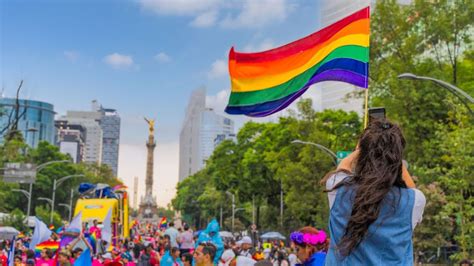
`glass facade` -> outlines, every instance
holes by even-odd
[[[40,141],[46,141],[54,145],[55,132],[54,121],[54,116],[55,114],[53,105],[45,102],[30,100],[25,100],[21,99],[19,102],[19,113],[23,114],[18,124],[18,128],[22,133],[26,143],[32,147],[36,147]],[[9,121],[13,121],[15,113],[14,111],[16,104],[16,99],[12,98],[0,98],[0,108],[1,112],[0,119],[0,131],[9,126]],[[6,131],[0,135],[0,142],[2,142]]]

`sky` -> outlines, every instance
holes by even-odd
[[[58,116],[65,114],[67,110],[90,110],[92,100],[98,100],[104,107],[117,109],[121,119],[121,132],[118,175],[129,187],[129,192],[133,192],[133,177],[139,177],[139,196],[144,190],[146,159],[145,141],[148,133],[148,127],[142,117],[155,118],[155,136],[157,143],[155,154],[154,194],[160,206],[166,206],[174,196],[178,178],[179,136],[187,103],[193,90],[204,86],[207,90],[207,105],[222,113],[228,99],[230,84],[227,67],[227,54],[233,45],[237,51],[255,52],[270,49],[298,39],[318,30],[320,23],[320,0],[115,0],[7,0],[0,2],[0,79],[4,96],[13,97],[19,82],[24,79],[22,98],[44,101],[53,104]],[[239,128],[247,119],[239,116],[232,116]]]

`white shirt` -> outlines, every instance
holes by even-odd
[[[425,205],[426,205],[426,199],[423,193],[419,190],[415,188],[408,188],[414,190],[415,194],[414,206],[412,212],[412,230],[414,230],[416,225],[422,221],[422,217]],[[338,172],[329,178],[326,183],[326,190],[330,190],[345,178],[348,176],[347,174],[342,172]],[[331,209],[334,203],[337,194],[337,190],[333,190],[335,191],[328,192],[329,208]]]

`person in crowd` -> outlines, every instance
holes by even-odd
[[[166,230],[164,234],[169,236],[170,238],[170,246],[173,247],[178,247],[177,238],[179,233],[177,229],[174,226],[174,222],[171,221],[169,224],[169,226]]]
[[[144,243],[145,248],[141,255],[140,254],[139,262],[138,266],[159,266],[160,264],[161,257],[159,253],[154,250],[152,244],[149,242]]]
[[[70,260],[71,256],[70,250],[64,249],[58,253],[58,257],[57,261],[59,266],[71,266]]]
[[[214,219],[210,221],[205,230],[200,233],[198,239],[196,243],[198,244],[204,242],[209,242],[213,244],[216,249],[216,253],[214,259],[214,264],[218,264],[220,258],[224,250],[224,244],[220,235],[219,234],[220,228],[219,224],[216,219]]]
[[[273,259],[273,266],[289,266],[289,263],[286,257],[284,252],[280,250],[276,250],[278,251],[275,251]]]
[[[325,260],[326,254],[324,251],[324,249],[327,237],[325,232],[322,230],[318,230],[313,227],[308,226],[302,228],[295,232],[291,233],[290,238],[296,250],[296,255],[299,261],[305,266],[321,266],[325,265]]]
[[[216,254],[216,248],[212,243],[206,242],[201,242],[195,250],[193,255],[194,261],[196,266],[213,266]]]
[[[93,221],[93,225],[90,227],[89,232],[91,235],[95,233],[95,234],[97,238],[98,239],[102,239],[101,236],[101,230],[98,226],[98,222],[95,218]]]
[[[36,263],[35,256],[35,252],[33,250],[29,249],[28,250],[27,249],[25,253],[26,255],[26,265],[28,266],[32,265],[34,266]]]
[[[290,247],[288,258],[288,259],[290,266],[294,266],[296,265],[298,260],[297,258],[295,249],[292,247]]]
[[[36,266],[54,266],[53,253],[50,249],[46,248],[43,248],[40,253],[40,257],[36,259]]]
[[[371,122],[361,135],[356,150],[350,155],[341,161],[335,173],[329,173],[324,180],[328,192],[330,214],[329,229],[331,241],[326,260],[326,265],[413,265],[413,249],[412,240],[414,228],[421,220],[426,201],[422,192],[416,189],[414,183],[402,161],[406,142],[401,130],[398,126],[384,119],[380,119]]]
[[[250,258],[254,257],[253,256],[253,252],[252,247],[253,247],[251,238],[248,236],[244,236],[241,240],[237,242],[238,243],[236,244],[240,246],[240,250],[239,254],[240,256],[244,256]]]
[[[181,254],[181,260],[183,264],[183,266],[191,266],[193,261],[193,254],[189,253],[185,253],[187,254]]]
[[[125,252],[120,255],[120,263],[124,266],[135,266],[135,264],[132,257],[129,252]]]
[[[224,249],[224,251],[220,258],[218,265],[221,266],[226,266],[230,265],[230,264],[235,257],[236,256],[232,248],[233,244],[229,241],[224,244],[225,251]]]
[[[170,252],[170,253],[172,260],[172,266],[182,266],[183,264],[180,257],[180,249],[176,247],[173,247]]]
[[[178,239],[179,245],[180,243],[181,254],[190,253],[192,253],[195,244],[194,241],[193,237],[193,233],[190,229],[188,224],[185,224],[184,226],[184,230],[183,232],[179,234]]]
[[[14,257],[14,261],[13,265],[16,266],[22,266],[26,264],[23,264],[21,255],[17,255]]]

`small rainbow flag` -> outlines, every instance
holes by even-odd
[[[49,227],[50,230],[53,230],[55,228],[53,224],[50,224]]]
[[[92,247],[94,252],[96,252],[97,242],[96,232],[94,232],[88,236],[89,243],[90,243]]]
[[[368,88],[369,55],[370,9],[366,7],[321,30],[301,39],[280,47],[259,53],[244,53],[236,52],[232,46],[229,55],[229,69],[231,81],[231,94],[225,111],[230,114],[241,114],[253,117],[262,117],[270,115],[284,109],[303,94],[311,85],[324,81],[339,81],[349,83],[364,88]]]
[[[167,224],[167,218],[165,217],[163,217],[160,222],[160,228],[168,227],[167,226],[168,222]]]
[[[47,240],[35,246],[35,256],[38,257],[39,257],[42,250],[46,248],[50,249],[53,253],[54,252],[59,248],[59,242],[55,241]]]

